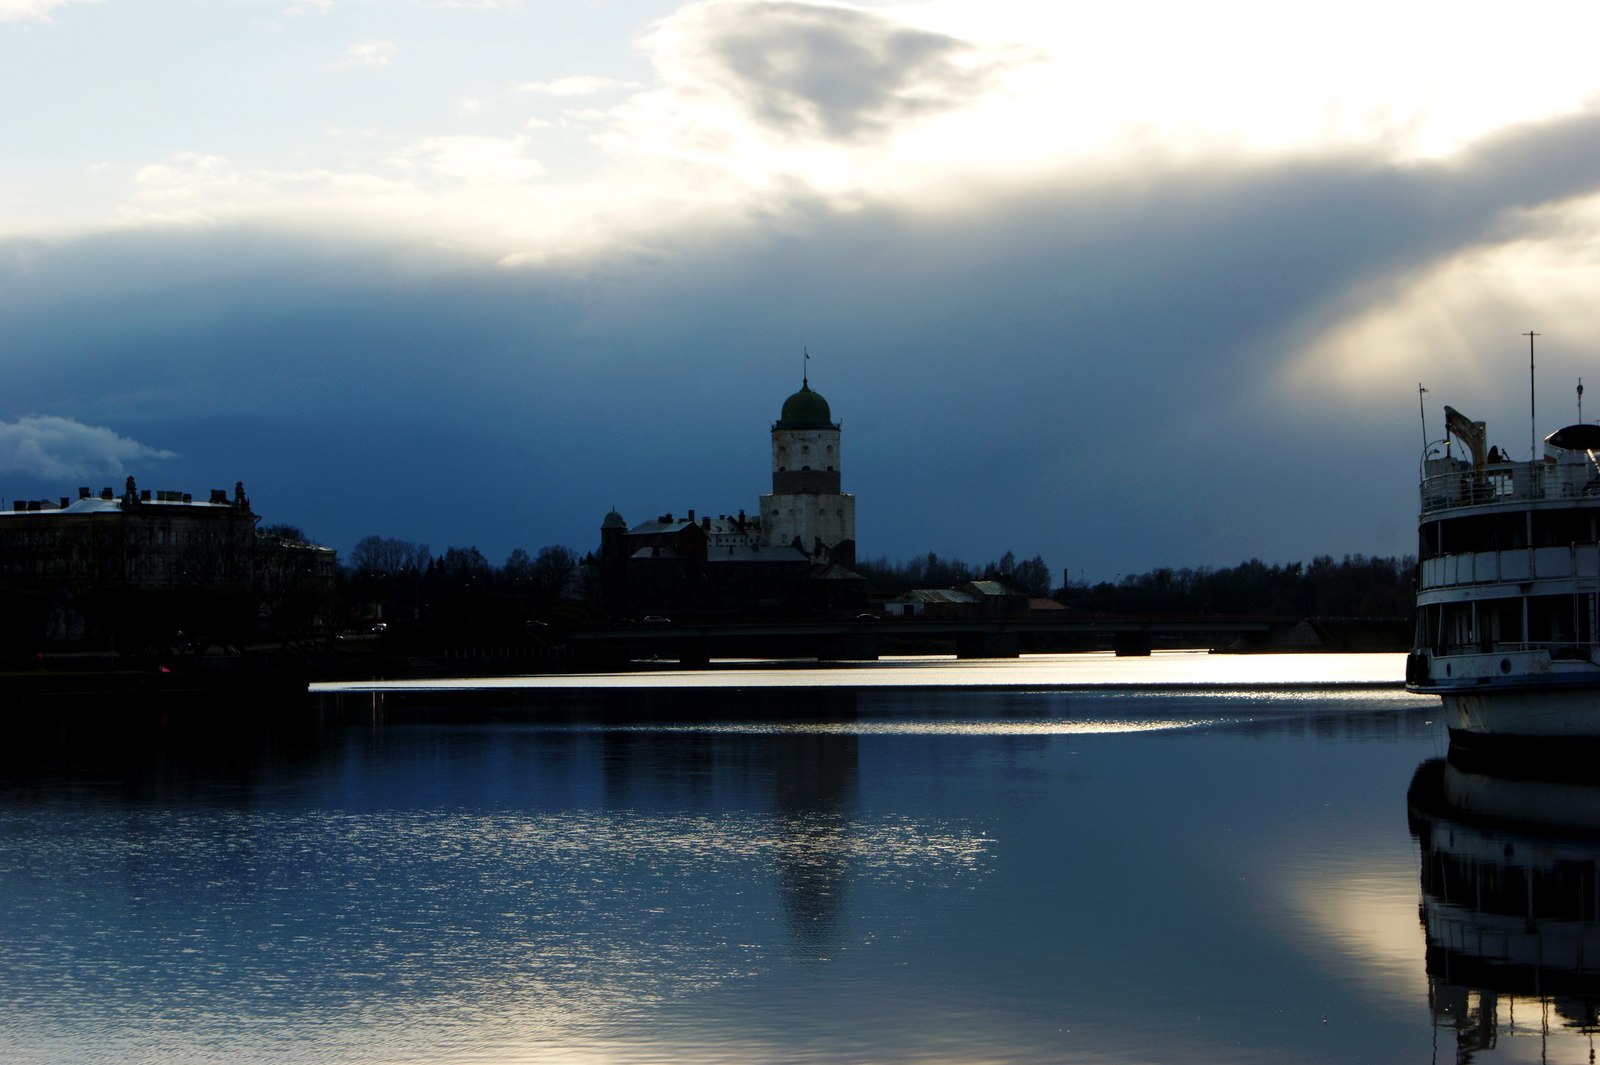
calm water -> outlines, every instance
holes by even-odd
[[[1561,997],[1517,987],[1520,918],[1486,960],[1484,922],[1450,893],[1464,871],[1506,879],[1500,854],[1552,845],[1407,809],[1412,777],[1447,748],[1435,702],[1388,690],[1317,685],[1399,675],[1399,657],[1235,659],[1161,655],[1142,661],[1083,656],[994,665],[894,663],[859,671],[748,671],[601,682],[601,691],[452,684],[431,691],[346,694],[288,722],[77,719],[33,727],[0,761],[0,1060],[57,1062],[810,1062],[1453,1062],[1464,1046],[1482,1061],[1590,1061],[1582,982],[1568,963]],[[1572,828],[1559,858],[1570,871],[1600,854]],[[1583,913],[1545,935],[1545,953],[1582,940]]]

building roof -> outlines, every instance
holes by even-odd
[[[954,589],[942,588],[933,589],[913,589],[894,598],[889,602],[902,603],[971,604],[979,601],[977,597],[969,593]]]
[[[759,527],[758,519],[746,517],[741,528],[739,518],[728,516],[692,518],[688,516],[663,515],[629,528],[626,534],[630,536],[656,535],[680,531],[693,524],[709,535],[722,536],[754,533]]]
[[[809,389],[808,382],[803,381],[801,390],[789,396],[784,402],[779,420],[774,427],[780,429],[832,429],[837,427],[831,420],[831,412],[827,401],[819,394]]]
[[[748,544],[731,544],[727,546],[713,546],[708,550],[706,559],[707,563],[748,562],[763,562],[768,563],[787,562],[802,563],[810,566],[810,559],[802,552],[790,546],[772,546],[764,547]]]
[[[985,579],[969,582],[962,586],[984,597],[1017,596],[1021,593],[1000,580]]]
[[[92,496],[73,500],[64,508],[54,501],[17,501],[8,509],[0,510],[0,517],[44,514],[61,515],[76,515],[130,511],[153,511],[157,508],[180,508],[188,510],[230,510],[235,508],[231,501],[215,502],[189,498],[155,498],[139,501],[131,506],[126,505],[121,495],[110,498]]]

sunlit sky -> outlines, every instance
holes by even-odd
[[[142,486],[200,491],[245,480],[257,510],[343,550],[368,533],[481,549],[496,562],[515,546],[594,546],[601,515],[751,511],[768,478],[766,432],[810,350],[812,381],[844,424],[844,486],[856,494],[864,556],[1043,554],[1053,569],[1096,580],[1147,568],[1410,551],[1422,383],[1433,437],[1445,402],[1488,420],[1496,442],[1527,449],[1527,330],[1538,330],[1540,434],[1575,419],[1578,377],[1600,382],[1600,326],[1589,311],[1600,283],[1600,8],[1535,2],[1511,11],[1440,3],[861,4],[348,0],[0,0],[0,357],[0,497],[53,497],[136,474]]]

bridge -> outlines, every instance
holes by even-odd
[[[1154,647],[1221,647],[1240,642],[1265,647],[1297,625],[1300,620],[1267,617],[1171,618],[1140,616],[1074,616],[1066,618],[1008,617],[936,618],[917,617],[819,621],[723,620],[584,626],[570,631],[567,640],[577,658],[619,663],[638,658],[676,659],[686,666],[704,665],[714,657],[816,658],[821,660],[856,661],[877,659],[886,645],[922,649],[935,645],[953,649],[958,658],[1015,658],[1026,650],[1112,648],[1119,655],[1148,655]]]

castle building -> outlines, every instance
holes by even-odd
[[[760,496],[757,513],[697,517],[694,509],[679,517],[669,513],[632,526],[614,509],[602,521],[600,551],[594,560],[607,610],[614,615],[681,612],[724,614],[748,614],[858,608],[864,601],[864,580],[850,568],[855,563],[855,499],[841,489],[840,425],[832,420],[829,404],[803,380],[801,389],[788,397],[771,429],[772,492]]]
[[[855,499],[841,490],[841,425],[832,421],[829,405],[821,395],[811,390],[805,377],[801,389],[785,400],[779,420],[772,425],[772,492],[761,497],[762,541],[769,546],[792,545],[817,562],[835,561],[848,567],[855,564]]]

